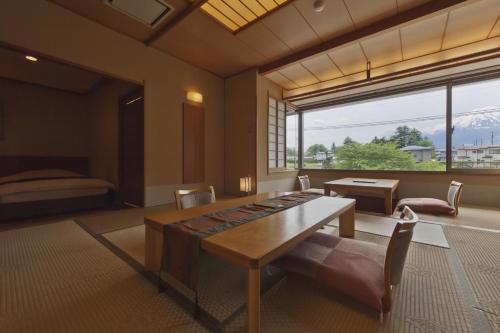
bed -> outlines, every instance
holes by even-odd
[[[59,214],[82,210],[95,209],[111,205],[113,201],[114,185],[104,180],[88,177],[88,158],[72,157],[38,157],[16,156],[0,156],[0,221]]]

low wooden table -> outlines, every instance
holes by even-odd
[[[329,195],[331,190],[346,195],[354,193],[382,194],[385,202],[385,213],[388,215],[392,215],[392,202],[394,193],[397,195],[399,180],[389,179],[377,179],[355,178],[345,178],[327,182],[324,183],[324,191],[325,195]]]
[[[247,223],[202,239],[201,248],[210,254],[218,257],[230,263],[244,268],[247,272],[247,300],[248,332],[260,332],[260,269],[284,254],[324,225],[339,216],[339,234],[344,237],[354,237],[354,212],[355,200],[351,199],[326,197],[319,198],[262,218]],[[146,246],[145,267],[147,271],[159,272],[163,243],[163,226],[167,224],[219,210],[256,202],[286,194],[278,192],[271,192],[240,198],[234,199],[189,209],[161,214],[145,218],[146,230]]]

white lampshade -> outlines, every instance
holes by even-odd
[[[247,193],[251,192],[251,177],[249,176],[245,177],[240,178],[240,191],[243,192]]]

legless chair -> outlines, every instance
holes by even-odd
[[[174,192],[176,203],[177,209],[180,210],[193,207],[214,203],[216,201],[215,194],[213,185],[201,188],[184,190],[177,190]]]
[[[433,198],[407,198],[399,201],[396,207],[396,211],[400,211],[403,207],[407,206],[416,212],[435,214],[447,214],[457,216],[463,190],[463,184],[455,181],[452,181],[448,190],[447,201]]]
[[[396,225],[387,248],[377,244],[351,239],[342,238],[317,232],[298,245],[287,254],[274,263],[286,270],[313,280],[315,285],[319,285],[327,289],[344,294],[362,303],[379,311],[381,322],[384,314],[391,310],[391,296],[392,286],[400,283],[407,253],[413,233],[413,229],[418,221],[416,214],[405,206],[400,221]]]
[[[324,190],[323,189],[315,188],[311,188],[310,186],[310,182],[307,174],[302,176],[298,176],[298,178],[300,186],[300,191],[302,192],[315,193],[323,195],[324,194]],[[339,195],[335,192],[331,191],[329,196],[336,196]]]

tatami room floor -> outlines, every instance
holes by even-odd
[[[143,332],[204,332],[205,328],[168,296],[158,293],[155,285],[140,273],[144,260],[144,216],[176,209],[173,204],[147,208],[95,211],[56,217],[4,223],[0,225],[0,253],[1,271],[0,326],[3,332]],[[383,326],[379,324],[377,314],[338,295],[330,295],[306,282],[291,276],[281,281],[264,295],[262,305],[263,331],[271,332],[500,332],[500,209],[470,206],[462,207],[458,218],[451,218],[420,215],[422,220],[440,223],[450,245],[450,249],[412,242],[409,252],[402,283],[394,289],[394,305]],[[244,277],[238,270],[212,261],[210,270],[220,269],[220,274],[204,280],[200,293],[201,305],[221,320],[244,303]],[[224,331],[243,332],[245,327],[245,314],[241,312],[229,322]],[[387,245],[389,238],[365,232],[356,231],[355,238]],[[326,227],[322,232],[336,234],[336,228]]]

